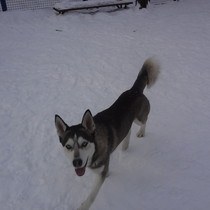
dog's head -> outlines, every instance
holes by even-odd
[[[68,158],[72,163],[75,168],[75,171],[78,176],[83,176],[85,172],[86,166],[90,166],[92,159],[92,157],[95,151],[94,137],[95,129],[95,124],[91,113],[88,109],[83,116],[81,124],[76,125],[69,127],[63,120],[60,116],[56,115],[55,116],[55,124],[59,138],[61,143],[64,148],[64,151]]]

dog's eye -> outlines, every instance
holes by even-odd
[[[67,150],[72,150],[74,148],[68,144],[66,146]]]
[[[88,144],[88,142],[83,142],[81,146],[83,148],[85,148]]]

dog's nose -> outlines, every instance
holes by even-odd
[[[73,162],[73,166],[76,167],[81,167],[82,165],[82,160],[80,159],[74,159]]]

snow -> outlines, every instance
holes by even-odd
[[[131,87],[144,60],[151,56],[156,56],[161,63],[162,68],[159,80],[153,87],[145,92],[151,103],[151,109],[144,139],[139,139],[135,136],[139,126],[133,125],[129,150],[122,152],[119,147],[111,157],[110,175],[105,182],[90,210],[118,209],[125,210],[207,210],[210,205],[210,97],[209,91],[210,71],[210,0],[182,0],[178,2],[168,1],[163,5],[155,5],[152,0],[147,9],[139,10],[138,7],[130,6],[128,10],[100,9],[90,14],[90,11],[74,12],[58,15],[51,9],[28,11],[9,11],[0,13],[0,115],[1,146],[0,151],[0,198],[1,210],[38,210],[75,210],[87,196],[94,181],[94,175],[90,170],[82,177],[77,177],[72,166],[65,157],[54,126],[54,115],[59,114],[69,125],[79,123],[85,110],[90,109],[94,114],[108,107],[118,97],[121,92]]]

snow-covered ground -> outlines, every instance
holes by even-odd
[[[51,9],[28,11],[11,11],[0,13],[0,141],[0,210],[75,210],[87,196],[94,180],[94,174],[88,170],[84,177],[77,177],[71,165],[64,155],[54,127],[54,114],[59,114],[70,124],[78,123],[87,107],[95,114],[106,108],[118,97],[121,92],[131,87],[145,59],[154,55],[160,60],[162,67],[160,78],[156,85],[145,93],[151,101],[151,109],[145,138],[140,139],[136,138],[137,126],[133,125],[130,148],[124,153],[119,148],[112,156],[110,166],[110,174],[101,189],[96,200],[91,209],[96,210],[207,210],[210,206],[210,95],[209,91],[210,77],[210,0],[182,0],[178,2],[168,1],[163,5],[150,4],[148,9],[139,10],[132,6],[126,10],[101,9],[97,12],[88,11],[67,13],[59,16]]]

